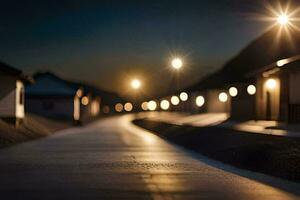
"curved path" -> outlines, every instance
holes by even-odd
[[[136,127],[130,123],[131,115],[113,117],[98,121],[85,127],[65,130],[58,134],[42,139],[13,146],[0,151],[0,199],[7,199],[90,199],[223,199],[238,199],[261,200],[270,199],[274,200],[281,199],[287,200],[299,198],[300,185],[257,174],[253,176],[256,180],[244,177],[250,173],[233,169],[221,164],[191,153],[173,145],[146,131]],[[262,182],[269,182],[276,186],[271,186]]]

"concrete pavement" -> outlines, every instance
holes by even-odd
[[[270,199],[274,200],[281,199],[287,200],[294,199],[300,199],[300,185],[261,175],[234,169],[200,156],[195,155],[171,144],[152,134],[131,124],[132,115],[108,118],[94,123],[82,128],[70,129],[46,138],[17,145],[0,151],[0,199],[7,199],[120,199],[240,199],[256,199],[260,200]],[[245,177],[251,177],[257,179],[255,180]],[[262,183],[267,182],[272,185]]]

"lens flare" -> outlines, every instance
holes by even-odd
[[[183,64],[182,60],[179,58],[174,58],[171,63],[173,68],[175,69],[179,69],[182,68]]]

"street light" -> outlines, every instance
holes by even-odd
[[[137,79],[133,79],[131,82],[131,87],[134,89],[139,89],[141,86],[141,81]]]
[[[288,24],[290,20],[288,16],[286,14],[282,14],[278,16],[277,21],[280,25],[284,26]]]
[[[177,70],[179,70],[181,67],[182,69],[183,63],[181,59],[177,57],[178,58],[174,58],[171,63],[172,67]]]

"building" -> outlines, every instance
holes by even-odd
[[[1,86],[0,93],[0,118],[18,125],[23,120],[25,116],[24,99],[24,82],[30,80],[23,75],[21,71],[10,66],[0,61],[0,88]]]
[[[80,120],[83,114],[82,103],[88,105],[89,102],[83,102],[84,91],[79,87],[73,87],[70,82],[66,81],[51,73],[48,72],[44,73],[39,73],[34,76],[35,84],[29,85],[26,86],[26,109],[30,112],[51,118],[67,120]]]
[[[260,69],[255,72],[257,79],[256,111],[258,119],[273,120],[277,120],[290,123],[300,123],[300,88],[299,90],[300,83],[300,55],[280,60]]]

